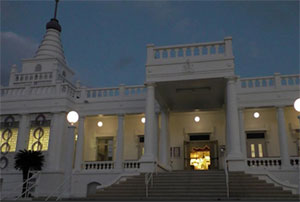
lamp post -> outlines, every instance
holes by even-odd
[[[300,112],[300,98],[299,98],[295,100],[294,105],[294,109],[298,112]],[[299,136],[298,138],[298,154],[299,152],[299,145],[300,147]],[[297,116],[297,117],[299,121],[299,127],[300,125],[300,115]]]
[[[67,142],[67,154],[65,162],[66,163],[65,170],[65,197],[70,198],[71,196],[71,185],[72,179],[71,181],[72,175],[74,151],[74,146],[75,132],[75,128],[76,128],[74,124],[78,121],[79,117],[78,113],[75,111],[70,111],[67,115],[67,119],[70,124],[68,127]]]
[[[299,98],[295,100],[294,105],[294,109],[298,112],[300,112],[300,98]],[[300,194],[300,174],[299,176],[298,183],[299,181],[298,188],[298,194]],[[300,140],[298,136],[298,138],[298,156],[299,154],[299,150]],[[297,117],[299,121],[299,127],[300,125],[300,115],[297,116]]]

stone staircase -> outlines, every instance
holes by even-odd
[[[149,195],[146,199],[145,192],[145,176],[142,175],[130,178],[125,181],[118,184],[115,184],[103,190],[97,190],[96,194],[88,196],[88,199],[95,200],[103,200],[101,201],[112,200],[116,201],[120,200],[135,201],[133,200],[173,201],[182,201],[221,200],[228,200],[226,190],[226,178],[223,170],[217,170],[215,171],[175,171],[171,172],[154,174],[152,188],[149,184]],[[232,172],[229,174],[230,190],[230,200],[242,200],[279,201],[299,201],[299,195],[294,195],[289,191],[283,191],[282,189],[250,175],[240,172]]]

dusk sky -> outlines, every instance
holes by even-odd
[[[93,87],[102,87],[117,86],[121,84],[132,85],[144,83],[145,77],[146,45],[152,43],[157,46],[216,41],[222,40],[227,36],[233,36],[233,51],[235,58],[235,72],[242,77],[263,76],[273,75],[275,71],[284,74],[299,74],[299,1],[162,1],[71,1],[63,0],[59,2],[58,19],[62,27],[62,41],[68,66],[74,70],[77,76],[85,85]],[[46,31],[45,27],[47,22],[53,17],[55,1],[11,1],[3,0],[1,4],[1,84],[7,84],[10,66],[14,63],[21,67],[21,59],[33,57]]]

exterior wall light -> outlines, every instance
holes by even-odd
[[[67,119],[70,124],[73,125],[78,121],[79,117],[78,113],[75,111],[70,111],[67,115]]]
[[[294,109],[298,112],[300,112],[300,98],[299,98],[295,100],[294,105]]]
[[[146,118],[144,117],[143,118],[142,116],[141,121],[143,124],[146,122]]]
[[[200,120],[200,117],[199,116],[195,116],[194,119],[194,120],[197,124]]]
[[[255,112],[253,115],[255,119],[256,117],[256,119],[260,117],[260,116],[259,112]]]
[[[98,127],[102,127],[103,126],[103,122],[101,121],[100,121],[97,123]]]

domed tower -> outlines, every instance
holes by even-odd
[[[57,14],[58,4],[59,0],[56,0],[54,16],[46,25],[46,33],[43,38],[33,58],[27,59],[22,59],[22,67],[21,72],[18,73],[15,66],[12,67],[11,72],[9,86],[31,85],[54,84],[58,82],[62,82],[71,81],[74,75],[74,73],[67,65],[62,44],[60,35],[62,30],[61,26],[57,18],[56,19]]]

